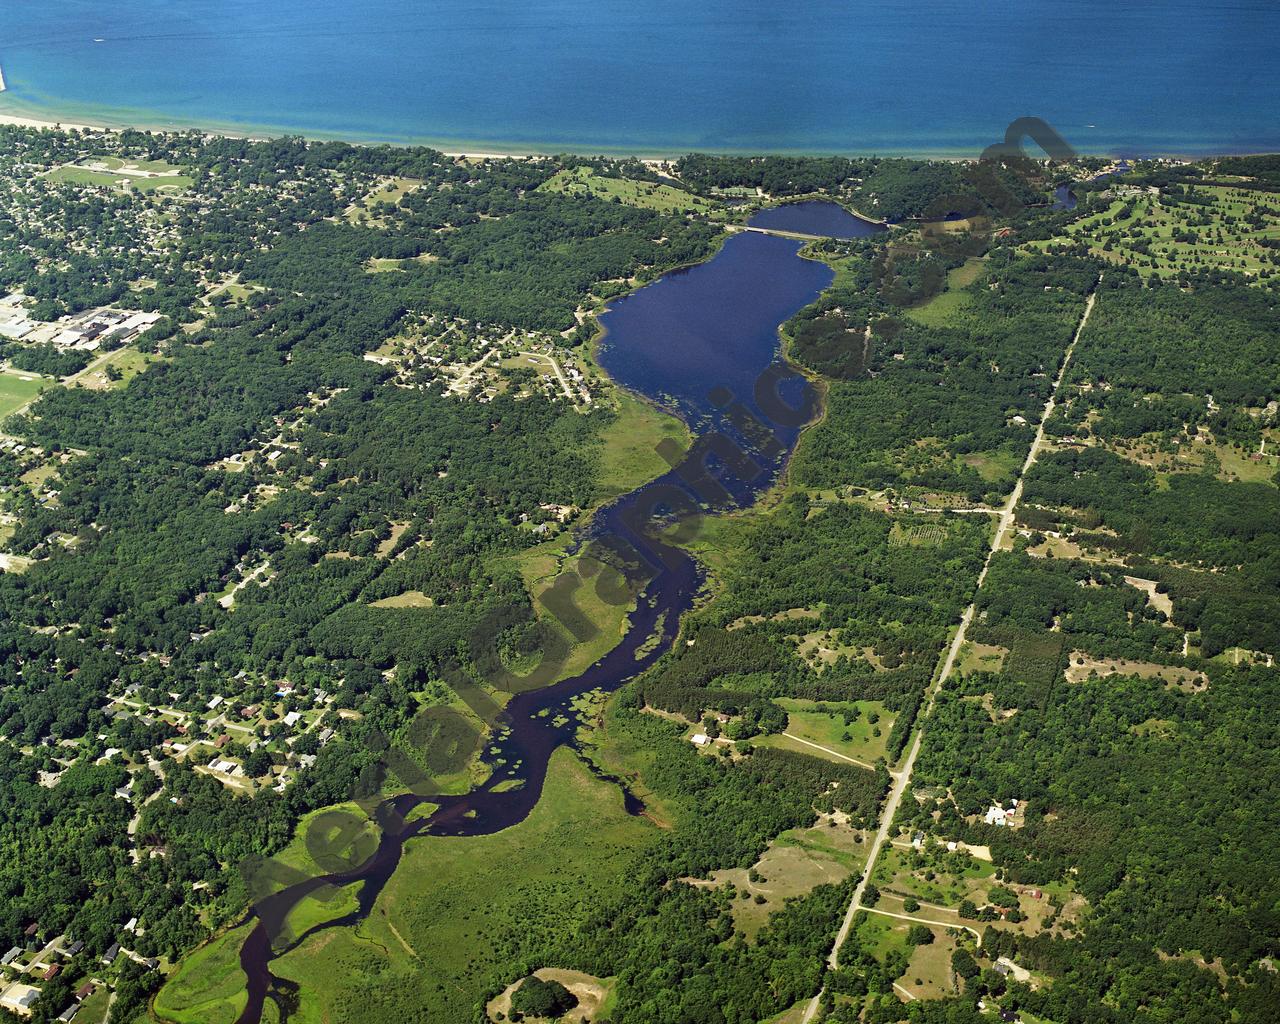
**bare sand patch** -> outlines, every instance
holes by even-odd
[[[1158,678],[1170,685],[1193,692],[1206,689],[1209,683],[1208,678],[1203,672],[1184,667],[1161,665],[1155,663],[1111,658],[1095,658],[1082,651],[1071,651],[1064,675],[1068,683],[1080,683],[1093,675],[1103,678],[1113,675],[1134,675],[1144,678]]]

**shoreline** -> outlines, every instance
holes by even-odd
[[[414,141],[362,138],[345,132],[320,133],[269,127],[239,127],[211,120],[204,123],[162,123],[144,118],[130,118],[126,112],[118,119],[70,113],[66,119],[50,111],[11,101],[0,69],[0,124],[27,128],[119,133],[126,131],[169,133],[199,132],[204,135],[262,141],[284,137],[299,137],[311,142],[337,141],[363,147],[430,148],[452,157],[474,159],[536,159],[566,154],[624,159],[635,158],[651,164],[672,161],[695,151],[712,155],[877,158],[897,158],[960,162],[978,159],[982,147],[941,147],[933,149],[923,146],[839,151],[827,149],[744,149],[688,146],[667,148],[662,147],[572,144],[543,146],[536,143],[474,142],[474,147],[465,140],[433,140],[426,138]],[[1196,160],[1280,152],[1280,142],[1272,148],[1224,148],[1199,151],[1157,147],[1142,155],[1111,149],[1079,149],[1079,157],[1115,157],[1119,154],[1128,159],[1177,159]]]

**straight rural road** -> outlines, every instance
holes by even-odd
[[[915,763],[923,742],[925,725],[934,705],[937,692],[953,671],[975,612],[977,595],[986,579],[993,557],[1013,528],[1017,506],[1022,494],[1025,478],[1044,447],[1046,426],[1056,407],[1058,394],[1077,345],[1095,304],[1097,284],[1088,295],[1082,316],[1065,353],[1031,445],[1014,487],[1000,513],[999,522],[975,587],[974,599],[965,609],[938,676],[930,689],[905,761],[899,772],[894,775],[890,791],[882,810],[879,825],[871,845],[865,870],[856,887],[827,959],[828,966],[833,970],[839,967],[838,954],[850,931],[881,849],[888,838],[895,815],[911,779]],[[808,1003],[801,1024],[809,1024],[816,1016],[824,989],[820,991]]]

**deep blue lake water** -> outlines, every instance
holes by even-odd
[[[1279,5],[1273,0],[1058,0],[811,0],[785,5],[763,0],[538,0],[520,5],[498,0],[182,0],[5,0],[0,6],[0,64],[9,86],[0,111],[52,112],[124,122],[283,130],[356,139],[496,147],[640,152],[707,150],[977,154],[1020,115],[1043,116],[1079,151],[1194,152],[1280,149]]]
[[[834,203],[818,201],[801,201],[763,209],[752,216],[748,222],[751,226],[845,239],[868,237],[885,230],[880,226],[855,216]]]

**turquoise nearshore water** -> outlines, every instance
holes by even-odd
[[[0,64],[8,89],[0,95],[0,113],[112,125],[193,126],[246,134],[292,133],[365,142],[419,143],[481,151],[582,151],[649,154],[707,151],[972,155],[1001,138],[1006,124],[1022,115],[1042,116],[1081,152],[1151,155],[1280,150],[1280,5],[1270,0],[1153,0],[1137,5],[1105,0],[843,0],[804,0],[788,6],[760,0],[649,0],[543,0],[520,5],[493,0],[442,3],[405,0],[116,0],[6,0],[0,7]]]

